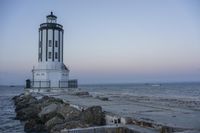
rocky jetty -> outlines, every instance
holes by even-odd
[[[69,105],[71,104],[64,102],[63,101],[63,100],[56,98],[47,96],[39,97],[35,96],[32,94],[24,95],[26,94],[21,94],[21,95],[13,97],[14,105],[15,103],[16,119],[17,119],[24,122],[25,123],[24,127],[24,131],[27,132],[45,132],[54,133],[59,132],[64,129],[81,128],[96,126],[105,125],[105,114],[100,106],[93,106],[88,108],[84,110],[79,110],[76,108]]]

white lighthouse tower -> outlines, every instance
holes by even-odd
[[[32,74],[32,85],[30,85],[34,88],[46,88],[44,87],[53,88],[57,88],[68,87],[68,78],[69,72],[68,68],[64,65],[63,60],[63,37],[64,33],[63,26],[57,23],[57,17],[51,11],[51,15],[46,16],[46,23],[44,23],[40,24],[39,32],[39,36],[38,57],[38,66],[34,68],[33,67]]]

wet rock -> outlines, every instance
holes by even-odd
[[[86,92],[82,91],[80,92],[73,93],[75,94],[73,95],[80,96],[89,96],[89,92],[84,91]]]
[[[102,110],[101,106],[94,106],[87,108],[81,115],[81,120],[86,123],[90,125],[104,125],[105,123],[105,115],[103,111]]]
[[[109,98],[107,97],[103,97],[97,96],[96,98],[103,101],[109,101]]]
[[[39,106],[36,105],[38,104],[34,104],[32,105],[27,106],[29,107],[23,108],[21,109],[16,111],[16,119],[23,120],[33,119],[33,118],[37,117],[39,112],[40,112],[40,110]]]
[[[22,94],[15,96],[11,99],[15,102],[16,102],[20,96],[21,97],[23,94],[24,96],[23,92]]]
[[[16,107],[15,111],[17,111],[21,109],[29,106],[30,104],[38,102],[36,101],[38,100],[34,97],[30,95],[21,95],[17,97],[14,97],[13,99]]]
[[[28,120],[25,124],[24,129],[24,131],[29,133],[30,132],[42,132],[46,131],[46,129],[43,123],[38,119],[32,119]]]
[[[39,107],[37,105],[37,99],[34,97],[30,95],[26,95],[22,94],[21,95],[13,97],[13,99],[16,109],[15,107],[16,115],[16,119],[22,120],[26,120],[31,119],[37,116],[37,115],[40,111]]]

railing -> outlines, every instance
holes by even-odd
[[[68,88],[68,81],[59,81],[59,88]]]
[[[29,88],[30,85],[32,89],[33,88],[49,88],[58,86],[56,87],[61,88],[77,88],[78,86],[78,81],[76,80],[60,81],[58,81],[58,84],[54,85],[53,83],[51,86],[51,81],[33,81],[27,80],[26,83],[27,88]]]
[[[71,88],[78,88],[78,80],[74,79],[72,80],[68,80],[68,87]]]
[[[34,88],[50,88],[51,86],[51,82],[49,81],[32,81],[31,83],[31,87]]]
[[[63,26],[62,25],[55,23],[42,23],[40,26],[40,28],[47,27],[54,27],[61,28],[62,30]]]

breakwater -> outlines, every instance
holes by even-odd
[[[69,103],[63,102],[63,100],[57,98],[46,96],[44,96],[38,99],[34,96],[32,95],[28,95],[22,94],[18,96],[16,96],[13,98],[16,108],[15,107],[16,115],[16,119],[20,120],[24,122],[25,122],[24,128],[25,132],[48,132],[52,133],[59,132],[63,129],[82,128],[93,126],[96,126],[105,125],[104,112],[103,112],[101,107],[99,106],[93,106],[81,111],[73,107],[71,107]]]
[[[115,132],[124,133],[128,132],[139,133],[164,133],[181,132],[185,130],[190,130],[192,129],[172,125],[174,121],[178,124],[185,124],[176,120],[176,117],[174,117],[174,114],[177,113],[176,110],[173,111],[173,120],[175,120],[168,123],[164,124],[159,121],[154,121],[145,117],[148,115],[140,115],[140,118],[133,114],[135,110],[137,111],[145,109],[145,112],[154,112],[155,109],[160,109],[157,111],[161,111],[167,115],[169,114],[166,112],[170,110],[166,109],[160,106],[153,106],[141,104],[137,102],[130,102],[124,101],[120,97],[120,101],[116,99],[119,97],[114,97],[115,99],[111,97],[105,97],[101,96],[93,97],[90,93],[79,90],[41,90],[40,94],[32,90],[26,91],[24,95],[30,95],[36,98],[39,103],[43,103],[42,101],[49,98],[52,99],[56,99],[63,102],[58,104],[65,104],[69,107],[80,111],[80,115],[78,115],[78,119],[77,123],[73,123],[79,126],[68,126],[75,121],[73,119],[69,124],[69,119],[64,120],[62,116],[61,118],[65,121],[59,121],[66,124],[58,123],[52,126],[61,128],[58,131],[59,132],[67,133],[66,132],[74,133],[72,132],[82,133],[86,132],[93,133],[100,132],[104,133]],[[102,111],[101,124],[89,124],[82,119],[85,111],[93,107],[98,107]],[[42,109],[49,108],[54,108],[58,109],[58,116],[60,116],[59,113],[60,113],[58,108],[48,104],[44,106],[40,106],[40,112],[36,115],[42,118],[40,114],[41,114]],[[44,131],[51,132],[51,130],[55,132],[56,130],[48,129],[46,122],[45,120],[42,124]],[[30,130],[26,130],[26,123],[25,125],[25,131],[27,132]],[[183,114],[180,111],[181,117]],[[57,118],[50,121],[57,120]],[[53,101],[52,104],[56,104]],[[92,114],[90,111],[88,114]],[[187,115],[191,116],[190,114],[186,114]],[[163,120],[168,120],[166,119],[160,119]],[[27,121],[25,119],[25,124]],[[192,119],[195,120],[197,119]]]
[[[103,111],[101,106],[97,106],[85,107],[85,108],[71,104],[65,101],[65,102],[61,99],[50,96],[40,94],[40,93],[24,93],[17,96],[13,97],[13,100],[15,105],[16,119],[17,119],[24,123],[24,132],[32,132],[65,133],[116,133],[114,132],[121,133],[138,133],[142,132],[151,133],[155,133],[154,131],[148,130],[146,131],[142,128],[138,126],[134,128],[130,126],[124,126],[127,124],[127,120],[124,118],[120,118],[113,114],[108,112]],[[89,95],[89,93],[83,92],[78,92],[73,95],[82,96]],[[98,98],[105,101],[105,98]]]

